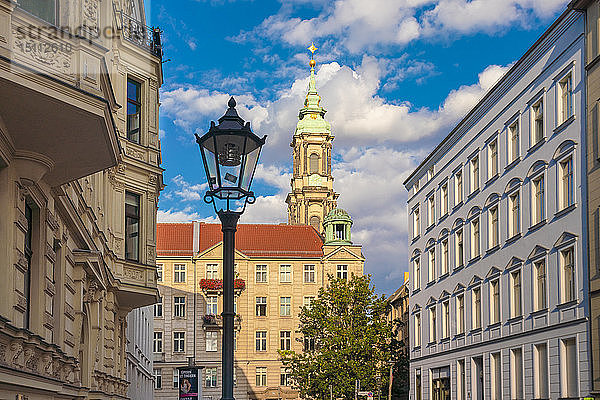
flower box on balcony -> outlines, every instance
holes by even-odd
[[[200,279],[200,287],[203,291],[208,292],[217,292],[221,293],[223,290],[223,283],[222,279]],[[245,289],[245,281],[242,279],[234,279],[234,290],[239,293]]]

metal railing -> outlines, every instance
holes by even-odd
[[[154,28],[147,26],[123,12],[115,10],[116,15],[120,17],[121,27],[124,39],[148,51],[152,54],[162,59],[161,31],[157,28]]]

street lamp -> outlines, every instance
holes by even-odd
[[[266,137],[260,138],[251,131],[249,122],[245,122],[237,113],[235,100],[232,96],[228,102],[229,107],[216,126],[212,120],[209,131],[201,137],[195,134],[200,149],[209,187],[203,199],[208,204],[212,204],[222,224],[223,240],[223,290],[224,302],[223,306],[222,385],[222,400],[233,400],[233,376],[234,316],[234,262],[235,234],[238,220],[247,205],[255,202],[255,197],[250,188],[262,146],[264,145]]]

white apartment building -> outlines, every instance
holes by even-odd
[[[587,275],[585,148],[584,31],[586,18],[580,13],[568,9],[558,19],[417,168],[405,182],[409,195],[409,253],[411,269],[410,319],[411,399],[557,399],[586,397],[590,391],[588,327]]]

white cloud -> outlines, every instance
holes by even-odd
[[[550,18],[566,6],[569,0],[368,0],[339,0],[321,4],[317,16],[311,18],[303,19],[294,15],[295,8],[287,2],[278,13],[270,16],[251,32],[243,32],[235,38],[239,41],[254,39],[261,40],[265,37],[281,40],[293,46],[304,45],[311,40],[326,40],[333,39],[335,47],[341,46],[351,53],[358,54],[367,49],[379,49],[386,46],[402,46],[419,39],[457,38],[457,34],[470,34],[476,32],[496,33],[507,27],[519,26],[525,30],[540,21]]]
[[[183,201],[198,201],[202,200],[204,196],[204,192],[208,189],[208,183],[196,184],[191,184],[186,181],[185,180],[182,175],[177,175],[171,179],[171,180],[175,186],[174,190],[168,192],[170,196],[174,195],[178,197]]]

